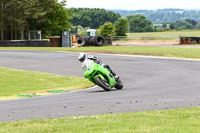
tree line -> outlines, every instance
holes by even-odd
[[[118,35],[122,36],[127,35],[124,33],[131,32],[129,33],[138,32],[160,32],[172,29],[172,30],[193,29],[200,29],[200,23],[197,21],[193,19],[181,19],[176,21],[172,21],[172,23],[167,22],[160,24],[161,26],[156,25],[144,15],[139,14],[135,15],[129,15],[124,18],[123,19],[117,12],[114,16],[118,16],[113,19],[110,18],[110,14],[109,17],[104,17],[107,15],[104,15],[106,11],[103,9],[89,9],[85,8],[87,9],[75,9],[74,17],[70,22],[74,25],[78,25],[82,27],[82,31],[85,28],[84,32],[80,32],[85,34],[86,34],[86,30],[89,28],[95,28],[95,29],[99,28],[98,33],[98,34],[106,36],[114,35]],[[183,13],[184,10],[178,9],[166,9],[162,10],[157,10],[162,13],[171,12],[172,14],[175,12],[179,14]],[[143,14],[148,13],[148,10],[140,10],[138,11],[145,13]],[[97,18],[104,18],[102,22]],[[117,25],[116,27],[116,23],[121,23]],[[98,12],[98,15],[96,16],[97,13],[94,12]],[[106,12],[110,12],[112,11],[108,11]],[[122,18],[123,20],[123,22],[122,23]],[[113,11],[112,14],[114,14]],[[118,20],[120,19],[121,21]]]
[[[184,20],[179,20],[175,22],[171,23],[170,22],[169,28],[172,29],[180,30],[185,29],[200,29],[200,22],[195,21],[197,20],[189,19],[182,19]]]
[[[76,26],[81,25],[83,27],[89,27],[95,29],[99,28],[102,25],[106,22],[109,22],[114,23],[117,19],[121,17],[120,14],[116,13],[115,13],[112,11],[107,11],[104,9],[97,9],[99,8],[95,9],[83,8],[73,8],[71,9],[73,12],[73,20],[72,18],[69,22]]]
[[[126,17],[128,18],[122,18],[119,14],[112,11],[107,11],[104,9],[93,9],[84,8],[80,8],[76,9],[71,9],[73,12],[73,19],[70,20],[70,21],[73,25],[81,27],[80,29],[84,32],[81,32],[82,35],[86,34],[86,30],[90,28],[99,29],[97,33],[106,37],[113,35],[123,36],[127,35],[124,33],[131,32],[150,32],[154,31],[153,25],[151,21],[146,18],[145,16],[139,15],[131,15]]]
[[[144,16],[155,24],[159,24],[168,23],[168,24],[179,20],[186,19],[192,19],[199,22],[200,20],[200,10],[193,10],[175,9],[160,9],[156,10],[111,10],[115,12],[115,13],[119,13],[123,18],[126,18],[127,16],[140,14]]]
[[[154,26],[153,22],[144,15],[139,14],[135,15],[129,15],[124,18],[118,13],[112,11],[108,11],[104,9],[75,8],[67,9],[65,8],[66,4],[65,0],[58,2],[58,0],[0,0],[0,36],[1,40],[22,40],[27,39],[29,30],[41,30],[44,39],[48,35],[60,35],[61,32],[66,30],[73,29],[72,26],[77,26],[82,27],[85,35],[86,29],[90,28],[99,29],[98,33],[104,36],[110,36],[114,35],[121,36],[125,36],[127,32],[151,32],[162,31],[168,29],[192,29],[196,28],[200,29],[200,24],[197,20],[193,19],[183,19],[170,23],[163,23],[162,27],[161,29],[155,26]],[[139,12],[143,12],[143,14],[148,13],[148,10],[142,10]],[[163,10],[160,12],[169,12],[170,10]],[[183,12],[177,9],[176,12]],[[156,18],[159,19],[159,17]]]

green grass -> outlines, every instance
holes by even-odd
[[[93,86],[93,84],[86,79],[76,77],[68,76],[61,76],[50,74],[43,73],[37,72],[32,72],[19,70],[3,68],[0,68],[0,97],[3,96],[9,96],[27,93],[33,93],[48,90],[57,89],[66,90],[70,90],[81,89]]]
[[[128,36],[176,36],[178,37],[179,35],[184,36],[196,37],[198,36],[199,38],[200,34],[200,30],[185,30],[181,31],[172,31],[158,32],[151,32],[137,33],[127,33]]]
[[[92,133],[96,132],[101,133],[103,132],[108,133],[120,133],[124,132],[131,133],[186,133],[198,133],[200,130],[200,108],[196,107],[192,107],[194,108],[176,109],[167,110],[159,111],[150,111],[130,113],[118,114],[113,114],[85,116],[70,117],[66,118],[50,119],[30,120],[26,121],[12,122],[0,123],[0,132],[4,133],[10,132],[19,133],[23,132],[24,133],[54,132],[61,133],[59,132],[72,133]]]
[[[0,49],[17,50],[31,50],[50,51],[61,51],[80,52],[84,52],[101,53],[109,53],[120,54],[139,55],[146,55],[159,56],[170,57],[187,58],[200,59],[200,49],[198,48],[188,48],[170,47],[131,47],[113,46],[105,46],[103,47],[90,47],[72,48],[53,47],[39,48],[41,47],[0,47]]]
[[[170,40],[179,39],[179,35],[183,36],[192,37],[200,37],[200,30],[185,30],[181,31],[173,31],[157,32],[152,32],[136,33],[127,33],[128,40]]]

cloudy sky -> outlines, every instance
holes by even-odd
[[[77,8],[86,8],[84,7],[91,8],[96,8],[113,9],[122,9],[129,10],[148,9],[155,9],[172,8],[189,9],[193,9],[200,8],[200,0],[67,0],[67,8],[72,8],[70,7]],[[60,1],[62,0],[58,0]]]

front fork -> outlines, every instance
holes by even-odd
[[[109,79],[106,79],[107,83],[111,86],[109,87],[114,87],[116,85],[116,81],[114,77],[110,77]],[[94,76],[94,80],[96,77],[100,77],[103,82],[105,79],[105,77],[101,74],[96,74],[98,75]],[[110,74],[110,73],[109,72],[109,74]]]
[[[96,74],[98,75],[94,76],[94,80],[96,77],[100,77],[102,79],[100,80],[105,80],[105,78],[100,74]]]

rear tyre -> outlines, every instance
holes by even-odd
[[[116,78],[116,83],[115,88],[119,90],[123,88],[123,84],[121,80],[118,78],[117,80]]]
[[[96,77],[95,79],[95,83],[96,82],[98,86],[102,87],[105,91],[111,91],[112,89],[109,85],[107,81],[108,80],[104,80],[104,82],[100,77]]]

